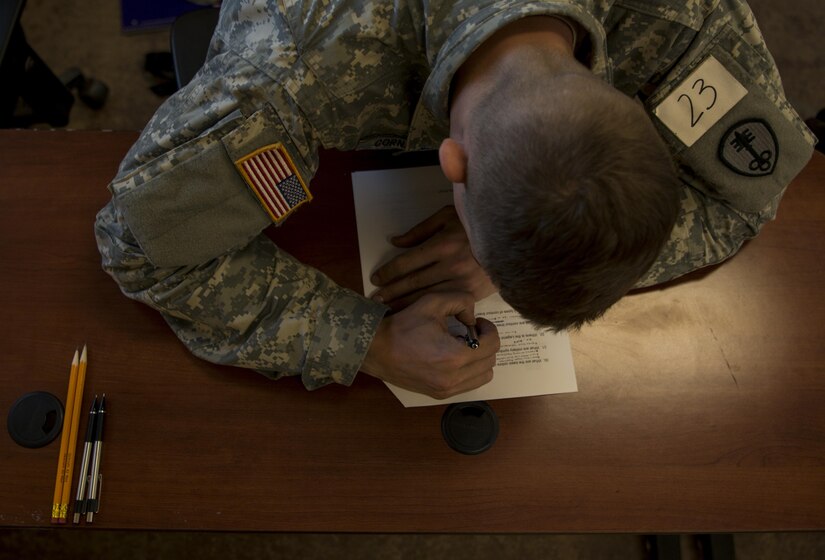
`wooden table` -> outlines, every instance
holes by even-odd
[[[135,133],[0,131],[0,356],[0,403],[4,412],[23,393],[43,389],[65,399],[69,362],[76,346],[89,343],[90,359],[84,407],[96,393],[106,392],[109,405],[101,512],[94,526],[110,528],[368,532],[721,532],[825,529],[825,157],[817,156],[789,189],[776,221],[728,263],[666,289],[655,289],[627,297],[602,320],[572,336],[579,393],[492,402],[500,420],[500,438],[488,453],[465,457],[446,447],[439,430],[443,407],[404,409],[382,384],[362,374],[351,388],[333,386],[309,393],[293,378],[272,383],[257,373],[210,365],[191,356],[153,310],[126,299],[100,267],[92,228],[95,213],[109,198],[106,187]],[[361,286],[346,157],[327,155],[324,171],[314,183],[315,201],[289,220],[282,233],[290,236],[289,249],[353,289]],[[0,446],[0,526],[47,526],[59,441],[37,450],[24,449],[3,433]]]

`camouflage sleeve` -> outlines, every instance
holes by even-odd
[[[320,272],[302,264],[280,250],[261,231],[271,222],[233,165],[241,156],[274,141],[284,145],[295,161],[295,167],[308,180],[315,171],[317,146],[311,127],[294,110],[293,101],[271,74],[262,72],[221,42],[220,27],[205,67],[190,84],[168,100],[157,112],[125,159],[110,187],[114,198],[98,214],[94,229],[104,268],[116,281],[125,295],[159,310],[179,338],[194,354],[212,362],[256,369],[273,378],[299,374],[308,390],[333,382],[351,384],[386,308],[341,287]],[[295,53],[287,26],[280,26],[276,13],[262,28],[286,69]],[[258,33],[255,23],[246,34]]]
[[[668,281],[703,267],[718,263],[735,254],[746,240],[755,237],[763,225],[774,217],[781,195],[778,196],[761,211],[753,213],[740,212],[705,195],[707,188],[694,188],[698,186],[707,187],[699,177],[692,177],[691,186],[681,189],[681,210],[668,241],[646,276],[637,284],[637,288],[645,287]],[[689,172],[685,169],[682,173],[684,180]]]
[[[660,132],[673,153],[682,182],[681,211],[669,241],[648,273],[639,283],[639,287],[664,282],[705,266],[717,263],[733,255],[746,240],[757,235],[763,225],[775,217],[784,190],[810,159],[815,139],[787,101],[775,64],[765,44],[751,10],[743,0],[721,0],[707,15],[681,58],[673,65],[662,84],[645,102]],[[669,103],[683,111],[675,115],[662,110]],[[710,126],[705,130],[697,125],[703,117]]]
[[[289,375],[300,375],[307,389],[314,389],[332,382],[348,385],[352,382],[384,312],[383,307],[337,285],[319,271],[301,264],[279,249],[264,236],[258,236],[245,246],[196,266],[161,268],[152,266],[111,201],[97,214],[96,235],[105,270],[116,280],[125,295],[159,310],[179,338],[196,356],[215,363],[255,369],[274,379]]]

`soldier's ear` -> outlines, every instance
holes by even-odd
[[[443,140],[439,148],[439,157],[441,169],[448,180],[453,183],[466,183],[467,163],[467,156],[462,144],[449,137]]]

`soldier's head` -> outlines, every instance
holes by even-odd
[[[459,143],[449,139],[441,146],[442,166],[454,185],[456,206],[470,238],[474,254],[498,288],[502,298],[532,322],[557,330],[577,327],[600,316],[632,288],[649,269],[669,235],[678,213],[679,189],[670,154],[640,104],[627,97],[578,65],[546,72],[502,71],[477,100]],[[453,157],[463,158],[463,168],[454,166]]]

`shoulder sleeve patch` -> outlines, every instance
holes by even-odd
[[[235,165],[246,183],[272,220],[277,225],[301,205],[311,200],[312,196],[289,155],[281,142],[262,147],[236,161]]]
[[[738,174],[750,177],[757,177],[769,175],[774,171],[779,157],[779,145],[775,134],[769,123],[761,119],[748,119],[739,122],[729,128],[720,142],[718,154],[723,163],[730,169]]]
[[[788,184],[805,167],[813,150],[808,130],[783,95],[780,82],[771,81],[772,60],[763,59],[733,28],[724,28],[693,59],[699,61],[696,66],[684,65],[646,101],[646,107],[658,117],[652,120],[668,144],[678,166],[683,169],[685,182],[706,195],[706,206],[721,205],[752,220],[766,221],[774,216],[780,198]]]

